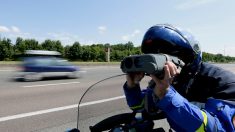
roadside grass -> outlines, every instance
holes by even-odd
[[[0,61],[0,65],[9,65],[20,64],[22,62],[18,61]]]
[[[73,63],[71,64],[78,65],[120,65],[120,62],[79,62],[75,61],[70,63]]]

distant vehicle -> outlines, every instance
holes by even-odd
[[[25,81],[36,81],[40,80],[44,78],[51,77],[63,77],[76,78],[81,77],[80,68],[77,66],[75,66],[70,63],[66,60],[62,58],[58,57],[61,55],[59,52],[53,51],[30,50],[29,49],[26,53],[25,57],[23,57],[23,62],[20,66],[20,72],[18,76],[18,79],[22,79]]]
[[[42,50],[26,50],[25,52],[25,56],[61,56],[61,53],[56,51],[52,51]]]

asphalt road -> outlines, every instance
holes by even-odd
[[[67,123],[76,121],[77,111],[76,107],[80,98],[82,93],[87,89],[87,87],[101,79],[114,75],[121,74],[121,72],[118,66],[112,67],[98,66],[100,67],[94,67],[82,68],[86,72],[82,78],[76,79],[67,79],[63,78],[59,79],[53,79],[45,80],[37,82],[17,82],[12,80],[12,77],[14,77],[15,72],[10,70],[1,70],[0,73],[0,125],[0,131],[8,131],[10,132],[15,131],[19,132],[34,131],[41,131],[45,129],[62,125]],[[88,95],[90,96],[85,96],[84,101],[88,101],[90,102],[98,100],[110,98],[124,95],[121,92],[121,86],[115,86],[119,89],[108,90],[104,90],[105,92],[101,92],[98,90],[94,91],[93,89]],[[112,84],[104,84],[110,86]],[[75,127],[74,125],[69,127]]]
[[[18,82],[11,80],[15,73],[12,69],[0,69],[0,131],[11,132],[15,131],[19,132],[40,131],[47,132],[56,131],[64,131],[70,128],[76,127],[77,113],[77,104],[83,92],[92,84],[104,78],[114,75],[122,74],[118,66],[97,66],[93,67],[84,67],[83,70],[86,71],[83,77],[78,79],[67,79],[63,78],[59,79],[52,79],[35,82]],[[82,106],[80,110],[80,122],[79,126],[83,131],[87,131],[88,126],[93,124],[115,113],[125,112],[129,111],[123,96],[122,86],[125,80],[123,76],[101,83],[89,91],[82,102]],[[219,66],[231,71],[235,71],[234,64],[230,64],[226,65],[219,65]],[[168,124],[163,120],[157,123],[158,126],[168,127]]]

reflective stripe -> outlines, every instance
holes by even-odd
[[[134,110],[135,109],[139,109],[143,107],[144,103],[144,99],[143,99],[140,105],[129,107]]]
[[[203,122],[200,127],[195,131],[197,132],[205,132],[205,128],[207,124],[208,121],[206,113],[203,111],[201,111],[201,112],[203,116]]]
[[[234,126],[235,128],[235,115],[234,113],[232,120]]]

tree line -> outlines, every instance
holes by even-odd
[[[235,57],[225,56],[224,56],[221,54],[214,54],[203,52],[202,56],[202,60],[206,62],[210,62],[223,63],[235,62]]]
[[[13,45],[12,41],[8,38],[0,38],[0,61],[17,60],[18,60],[19,56],[25,53],[26,50],[44,50],[57,51],[61,53],[63,57],[73,61],[87,61],[102,62],[106,61],[106,52],[107,48],[111,48],[110,57],[110,61],[120,61],[125,57],[131,55],[137,54],[141,54],[141,50],[140,47],[135,47],[133,43],[131,42],[115,44],[98,44],[86,45],[82,45],[78,42],[74,42],[72,45],[68,45],[64,46],[63,45],[60,40],[52,40],[48,39],[40,43],[37,40],[33,39],[25,39],[18,37]],[[203,61],[210,62],[235,62],[235,57],[224,56],[221,54],[212,54],[203,52]]]
[[[17,60],[20,56],[24,54],[26,50],[42,50],[57,51],[61,53],[63,57],[73,61],[87,61],[102,62],[106,61],[106,52],[107,48],[111,48],[110,57],[110,61],[119,61],[125,57],[126,56],[133,54],[141,54],[140,47],[134,47],[134,45],[132,42],[128,42],[124,44],[121,44],[123,43],[113,45],[107,44],[98,44],[86,45],[82,45],[78,42],[74,42],[72,45],[68,45],[64,46],[63,45],[60,40],[52,40],[48,39],[40,43],[37,40],[33,39],[23,39],[19,37],[18,37],[13,45],[12,41],[8,38],[0,38],[0,61]]]

